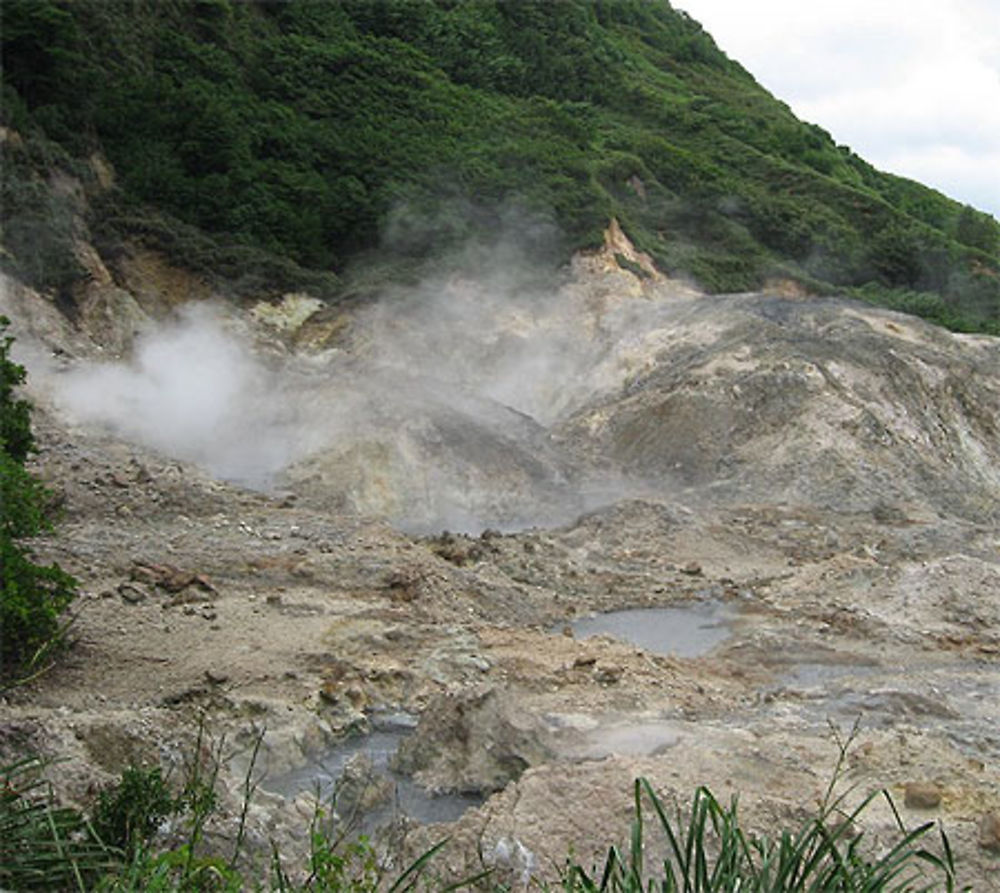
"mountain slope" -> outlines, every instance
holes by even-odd
[[[66,197],[51,186],[53,165],[93,178],[93,168],[80,163],[97,152],[110,159],[119,185],[88,208],[105,253],[137,238],[164,248],[190,264],[227,276],[253,269],[252,284],[265,291],[303,278],[293,265],[340,274],[377,256],[393,275],[502,231],[535,259],[556,266],[577,248],[595,244],[611,216],[667,273],[692,277],[711,291],[749,290],[774,277],[797,279],[814,290],[847,289],[958,328],[1000,331],[1000,227],[994,219],[910,181],[880,173],[817,127],[802,123],[721,52],[697,23],[665,2],[441,2],[236,3],[225,0],[113,3],[96,0],[10,0],[3,7],[4,123],[21,137],[5,140],[5,262],[40,285],[59,288],[80,274],[67,252]],[[330,296],[361,288],[357,275],[311,282]],[[55,246],[45,263],[37,262],[40,229]]]

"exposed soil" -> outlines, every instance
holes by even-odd
[[[492,404],[493,422],[452,403],[439,411],[392,404],[362,444],[315,452],[262,492],[217,480],[198,467],[64,417],[53,395],[60,371],[101,354],[99,335],[70,325],[46,300],[8,281],[1,300],[32,378],[39,473],[56,492],[64,514],[56,535],[35,544],[39,560],[56,560],[81,580],[72,649],[50,672],[8,695],[0,714],[0,754],[36,751],[62,760],[49,770],[61,796],[85,804],[130,761],[160,763],[178,774],[203,716],[212,741],[222,741],[224,813],[212,830],[219,847],[235,832],[250,744],[266,728],[257,772],[274,776],[305,765],[346,735],[363,733],[378,715],[397,711],[420,717],[396,764],[431,791],[478,791],[488,798],[449,827],[396,824],[393,846],[410,853],[446,835],[452,839],[437,864],[441,872],[466,872],[484,859],[512,877],[553,876],[571,848],[584,863],[627,834],[633,779],[648,777],[669,803],[684,803],[704,783],[724,802],[737,791],[749,825],[766,831],[802,820],[827,787],[838,753],[831,725],[844,737],[859,719],[842,782],[854,803],[872,789],[887,787],[907,824],[940,819],[954,847],[964,881],[978,890],[1000,889],[1000,855],[988,829],[1000,807],[1000,346],[996,339],[959,337],[906,317],[830,300],[754,295],[710,298],[602,268],[582,261],[563,293],[593,309],[587,377],[544,424],[518,415],[527,436],[514,437],[513,410]],[[722,601],[735,615],[726,641],[699,658],[655,654],[611,638],[578,639],[562,629],[568,620],[593,611]],[[310,373],[364,355],[366,323],[297,320],[291,335],[233,309],[272,354],[293,361],[309,345]],[[278,839],[291,856],[302,842],[307,804],[260,791],[250,811],[250,849]],[[392,489],[432,459],[452,491],[449,508],[507,529],[442,534],[439,509],[415,504],[421,488]],[[892,812],[877,800],[862,822],[878,843],[891,839]],[[533,499],[560,508],[550,526],[517,530]],[[385,432],[408,430],[406,449]],[[147,282],[144,311],[159,292]],[[490,458],[473,476],[477,450]]]

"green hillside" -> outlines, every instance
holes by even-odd
[[[721,51],[697,23],[662,0],[339,0],[3,0],[3,123],[20,137],[4,140],[4,264],[57,291],[78,276],[68,245],[73,198],[53,187],[53,170],[94,177],[85,160],[97,150],[112,162],[118,188],[86,203],[90,225],[105,252],[140,239],[221,277],[237,277],[262,290],[303,282],[331,297],[357,288],[376,257],[383,275],[405,275],[432,257],[512,231],[533,258],[556,267],[575,249],[596,244],[610,217],[667,272],[691,276],[710,291],[754,290],[771,277],[792,277],[818,290],[846,290],[961,328],[1000,333],[1000,223],[916,183],[880,173],[818,127],[801,122]]]

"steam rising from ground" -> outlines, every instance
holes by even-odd
[[[130,362],[81,366],[61,377],[57,400],[77,422],[98,424],[122,437],[202,466],[218,477],[264,488],[280,483],[311,494],[327,493],[330,507],[379,514],[416,529],[472,529],[565,521],[589,506],[586,492],[623,494],[621,483],[586,475],[553,444],[548,427],[601,392],[618,387],[650,347],[641,329],[655,323],[654,303],[642,299],[600,303],[571,283],[542,294],[490,271],[475,278],[446,275],[412,289],[395,291],[354,317],[349,348],[311,357],[288,354],[265,364],[243,320],[223,308],[188,306],[172,321],[139,338]]]
[[[286,382],[256,359],[251,349],[225,328],[221,316],[208,307],[193,305],[184,308],[175,320],[138,339],[131,362],[84,365],[65,376],[56,394],[61,407],[76,421],[100,424],[125,439],[137,441],[172,456],[202,465],[216,476],[251,483],[262,483],[308,448],[285,396]]]
[[[456,276],[426,285],[378,304],[366,320],[374,336],[367,360],[378,368],[412,375],[505,405],[547,426],[567,408],[596,359],[597,345],[579,331],[579,324],[572,321],[567,302],[554,296],[507,291],[496,283],[484,283]]]

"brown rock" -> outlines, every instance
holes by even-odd
[[[169,593],[176,594],[192,586],[206,592],[215,594],[218,592],[205,575],[180,569],[171,565],[163,564],[149,564],[141,562],[134,562],[131,573],[131,578],[151,585],[155,585]]]
[[[703,572],[702,566],[696,561],[690,561],[681,568],[681,572],[687,575],[694,576],[700,576]]]
[[[910,782],[905,786],[904,803],[908,808],[917,809],[935,809],[941,804],[942,792],[939,786],[933,783],[923,782]]]
[[[978,843],[981,847],[995,853],[1000,853],[1000,813],[995,812],[985,814],[980,822]]]
[[[174,607],[178,605],[190,605],[211,602],[211,596],[203,592],[188,592],[182,591],[173,596],[169,601],[164,604],[164,607]]]
[[[162,566],[162,572],[157,584],[161,588],[170,593],[177,593],[185,589],[195,583],[196,579],[196,575],[192,573],[168,566]]]
[[[156,585],[160,577],[153,568],[137,563],[131,568],[130,578],[135,581],[150,585]]]
[[[353,685],[346,688],[344,693],[351,705],[357,709],[361,709],[367,705],[369,700],[365,692],[359,686]]]

